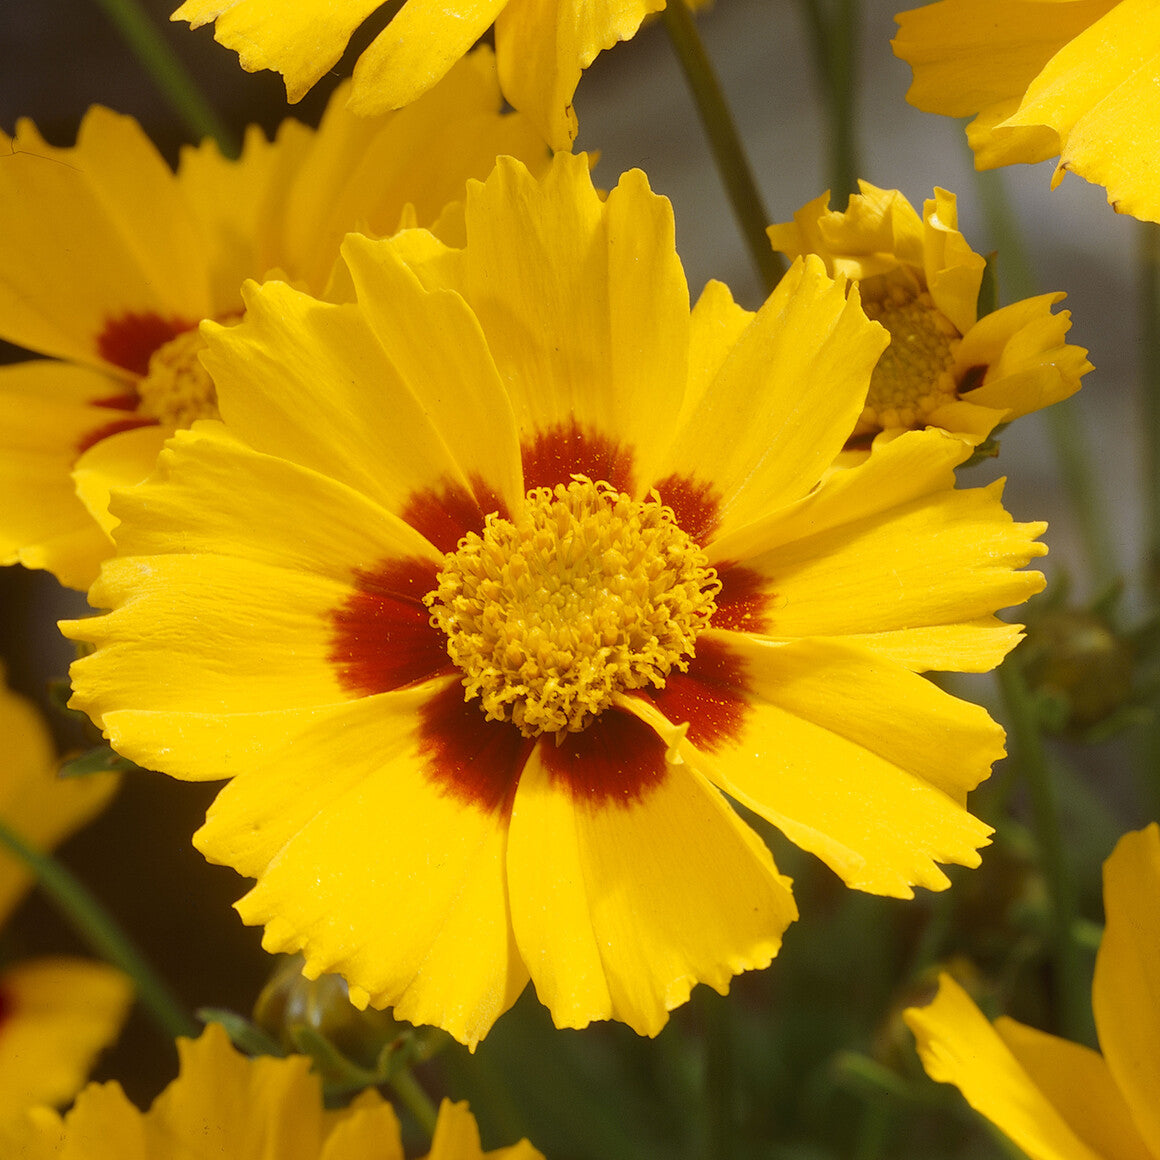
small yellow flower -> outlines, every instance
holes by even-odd
[[[894,51],[915,70],[907,100],[921,110],[957,117],[976,116],[966,130],[978,169],[1059,157],[1052,184],[1055,188],[1068,170],[1105,188],[1113,209],[1148,221],[1160,221],[1160,185],[1156,182],[1157,140],[1160,135],[1160,98],[1156,87],[1154,62],[1160,52],[1160,7],[1152,0],[943,0],[899,14]]]
[[[180,432],[161,456],[159,476],[117,500],[119,556],[107,563],[90,599],[113,612],[65,627],[98,647],[73,667],[75,698],[126,755],[183,779],[231,777],[194,841],[207,856],[259,881],[238,906],[246,922],[264,924],[267,950],[304,953],[308,977],[336,970],[352,983],[352,996],[475,1044],[530,980],[561,1027],[613,1017],[654,1035],[699,981],[725,992],[734,973],[768,965],[796,912],[787,882],[725,794],[764,816],[857,888],[900,897],[949,885],[939,861],[975,865],[989,830],[965,810],[966,796],[1002,753],[1002,732],[981,709],[949,697],[917,674],[925,669],[989,670],[1015,643],[1019,631],[991,615],[1042,587],[1040,574],[1015,571],[1041,552],[1040,525],[1013,524],[995,488],[955,491],[954,468],[971,448],[938,432],[912,432],[818,486],[857,418],[886,335],[814,258],[797,264],[759,313],[744,311],[714,282],[691,311],[670,208],[634,170],[603,200],[592,187],[586,157],[560,153],[542,182],[510,158],[469,191],[462,249],[417,229],[377,243],[352,235],[343,247],[354,297],[335,306],[276,283],[250,288],[245,322],[204,328],[223,419]]]
[[[793,221],[768,228],[773,247],[791,257],[812,253],[823,258],[831,275],[844,275],[858,285],[864,312],[887,328],[892,340],[873,373],[865,407],[846,445],[849,452],[864,451],[881,432],[891,439],[906,430],[938,427],[978,444],[1002,423],[1068,397],[1078,389],[1081,376],[1091,369],[1084,349],[1063,342],[1070,325],[1069,311],[1053,314],[1050,307],[1064,297],[1063,293],[1047,294],[1013,304],[978,319],[977,304],[985,263],[958,231],[955,195],[938,188],[924,206],[922,220],[899,191],[878,189],[863,180],[845,212],[831,211],[826,193],[797,212]]]
[[[118,1084],[91,1085],[81,1092],[71,1110],[63,1117],[45,1107],[32,1110],[23,1122],[0,1132],[4,1155],[15,1160],[156,1160],[170,1157],[193,1160],[404,1160],[399,1122],[392,1108],[371,1088],[344,1111],[324,1110],[320,1082],[305,1056],[247,1058],[233,1049],[222,1026],[211,1023],[197,1040],[177,1040],[181,1071],[145,1113],[133,1107]],[[543,1160],[541,1154],[526,1141],[484,1153],[476,1124],[465,1103],[443,1101],[427,1160]]]
[[[1096,962],[1092,1001],[1102,1054],[1003,1017],[990,1024],[958,984],[945,974],[933,1004],[906,1012],[926,1069],[933,1079],[957,1085],[969,1103],[1015,1141],[1034,1160],[1154,1160],[1160,1153],[1160,905],[1160,827],[1154,824],[1123,836],[1104,866],[1105,932]]]
[[[570,149],[578,128],[571,102],[582,73],[600,52],[634,36],[646,16],[664,8],[666,0],[406,0],[385,29],[372,40],[355,65],[349,107],[359,115],[372,115],[403,107],[429,91],[493,24],[500,83],[507,102],[526,115],[554,149]],[[196,28],[213,21],[215,40],[238,53],[241,66],[248,71],[271,69],[283,74],[289,102],[296,103],[339,61],[353,32],[381,5],[381,0],[186,0],[171,16]]]
[[[367,120],[346,112],[341,94],[331,103],[317,132],[288,119],[272,143],[251,126],[239,161],[226,161],[211,142],[184,150],[175,175],[134,120],[97,106],[85,116],[75,148],[51,148],[26,120],[11,139],[0,132],[0,205],[4,206],[5,244],[0,250],[0,337],[48,357],[0,369],[0,563],[48,569],[69,586],[86,589],[111,550],[108,488],[136,483],[150,472],[166,436],[197,418],[217,415],[214,386],[198,360],[200,320],[236,321],[242,309],[240,289],[245,278],[280,277],[319,294],[326,288],[342,237],[353,228],[386,235],[405,225],[436,225],[452,236],[467,177],[487,175],[498,153],[513,153],[534,166],[546,164],[549,151],[524,117],[502,113],[493,55],[484,50],[461,62],[442,83],[408,111]]]
[[[0,972],[0,1125],[11,1121],[34,1103],[66,1103],[81,1087],[96,1056],[119,1032],[132,998],[132,986],[121,972],[102,964],[67,958],[45,958],[19,963]],[[4,740],[4,760],[0,768],[0,820],[36,847],[47,850],[89,821],[107,802],[119,782],[114,774],[96,774],[74,779],[57,779],[55,756],[46,727],[31,704],[7,689],[0,673],[0,735]],[[0,924],[5,921],[33,883],[24,865],[0,846]]]

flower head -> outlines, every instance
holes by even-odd
[[[1047,294],[1010,305],[978,319],[977,306],[985,263],[958,231],[955,195],[939,189],[925,202],[922,220],[899,191],[878,189],[863,180],[844,213],[828,209],[828,193],[802,207],[792,222],[768,227],[772,246],[792,257],[814,252],[823,258],[831,275],[845,275],[858,285],[865,313],[885,326],[892,338],[873,374],[865,407],[847,443],[848,451],[864,450],[876,436],[933,426],[981,443],[999,424],[1068,397],[1078,389],[1081,376],[1091,369],[1084,349],[1063,342],[1070,325],[1069,311],[1053,314],[1050,307],[1064,297],[1063,293]]]
[[[497,153],[513,153],[534,166],[547,164],[547,148],[523,116],[502,114],[493,56],[484,50],[459,63],[444,82],[408,111],[367,120],[348,113],[340,94],[329,106],[317,132],[288,119],[272,143],[252,126],[239,161],[225,161],[212,142],[184,150],[176,174],[165,164],[136,122],[97,106],[85,116],[75,148],[54,148],[45,143],[31,123],[21,122],[13,139],[1,134],[0,203],[4,205],[8,239],[0,254],[0,337],[50,357],[0,369],[0,560],[50,570],[67,585],[86,589],[111,548],[108,488],[144,479],[169,433],[218,412],[213,383],[199,362],[201,319],[232,321],[240,317],[242,281],[276,275],[319,294],[327,287],[342,237],[350,230],[389,234],[403,225],[435,225],[454,236],[466,178],[487,175]]]
[[[917,674],[928,668],[987,670],[1014,644],[1019,631],[991,614],[1041,588],[1042,576],[1014,570],[1045,550],[1001,509],[998,487],[957,492],[952,469],[971,449],[939,432],[913,432],[818,486],[857,417],[886,335],[815,259],[799,262],[756,315],[712,283],[691,312],[669,207],[634,170],[604,200],[593,190],[585,157],[559,154],[541,182],[510,158],[468,192],[465,246],[452,249],[419,229],[377,242],[351,235],[344,247],[353,300],[329,305],[277,282],[249,289],[244,323],[204,329],[224,423],[202,422],[169,443],[155,479],[117,500],[119,552],[90,594],[110,614],[65,626],[97,649],[73,668],[75,699],[126,755],[182,778],[232,777],[195,840],[205,854],[259,880],[238,906],[246,922],[265,924],[267,949],[304,952],[308,976],[335,969],[352,983],[352,996],[476,1043],[530,979],[560,1026],[613,1017],[653,1035],[700,980],[723,992],[736,972],[768,965],[795,910],[787,881],[723,794],[744,802],[859,888],[902,897],[948,884],[936,861],[974,864],[989,831],[964,809],[965,796],[1002,752],[1002,733],[982,710],[944,694]]]
[[[1160,130],[1160,101],[1156,96],[1152,62],[1160,48],[1160,12],[1152,0],[1070,0],[1045,4],[1032,0],[941,0],[898,15],[899,32],[893,43],[895,53],[911,65],[915,74],[907,99],[920,110],[958,117],[975,115],[966,132],[978,169],[1059,157],[1052,187],[1069,171],[1106,188],[1109,202],[1116,210],[1148,221],[1160,221],[1160,196],[1155,179],[1155,141]]]
[[[131,983],[121,972],[103,964],[68,958],[39,958],[0,969],[0,1125],[10,1122],[35,1103],[64,1103],[82,1087],[97,1053],[115,1038],[127,1014],[132,995]],[[4,738],[4,762],[0,770],[0,820],[20,836],[41,849],[48,849],[88,822],[107,802],[119,781],[114,774],[95,774],[67,780],[57,779],[55,757],[48,731],[32,705],[6,688],[0,675],[0,737]],[[0,846],[0,923],[5,921],[33,883],[27,869]]]
[[[971,1105],[992,1121],[1034,1160],[1144,1160],[1160,1156],[1160,1064],[1155,1047],[1160,1038],[1160,828],[1154,822],[1146,829],[1123,836],[1104,866],[1105,933],[1097,956],[1092,1000],[1101,1053],[1002,1017],[990,1024],[963,989],[944,974],[932,1005],[905,1012],[926,1069],[933,1079],[957,1085]]]
[[[91,1085],[81,1092],[71,1110],[63,1117],[45,1108],[35,1109],[24,1122],[9,1129],[5,1154],[28,1160],[65,1156],[70,1160],[152,1160],[156,1157],[182,1156],[194,1160],[228,1157],[235,1160],[404,1160],[399,1122],[392,1108],[371,1088],[344,1111],[324,1110],[320,1079],[310,1071],[310,1060],[303,1056],[246,1058],[232,1048],[222,1026],[210,1023],[197,1040],[178,1039],[180,1074],[144,1113],[133,1107],[118,1084]],[[543,1160],[527,1141],[484,1154],[477,1127],[465,1103],[442,1102],[428,1160]]]
[[[554,149],[570,149],[578,128],[571,101],[582,73],[600,52],[634,36],[646,16],[664,8],[666,0],[455,0],[451,3],[407,0],[362,53],[353,72],[349,107],[360,116],[403,107],[423,95],[494,25],[496,53],[503,96],[530,120]],[[241,66],[249,71],[271,69],[282,73],[290,103],[298,102],[339,61],[353,32],[380,6],[379,0],[184,0],[171,19],[188,21],[193,29],[214,21],[215,40],[238,53]]]

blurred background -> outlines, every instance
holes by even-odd
[[[891,1120],[859,1087],[875,1079],[841,1073],[849,1047],[892,1067],[908,1040],[889,1016],[893,979],[903,973],[899,948],[913,948],[934,913],[929,896],[914,904],[848,896],[828,873],[772,837],[776,858],[796,879],[805,930],[791,929],[782,958],[760,976],[739,978],[728,1005],[710,993],[674,1019],[658,1054],[619,1027],[585,1035],[552,1032],[541,1010],[528,1002],[501,1023],[470,1064],[457,1051],[446,1055],[430,1079],[481,1106],[496,1140],[526,1130],[548,1155],[650,1156],[696,1154],[696,1093],[721,1019],[733,1021],[733,1050],[743,1053],[751,1155],[786,1157],[849,1156],[872,1114],[894,1155],[999,1155],[998,1145],[977,1125],[948,1141],[945,1124],[973,1124],[945,1088],[927,1117],[911,1108]],[[1051,162],[978,178],[959,122],[918,112],[904,102],[911,71],[890,52],[895,7],[887,0],[865,0],[861,7],[857,119],[861,175],[876,185],[901,189],[917,208],[937,184],[958,194],[961,229],[977,252],[992,250],[996,191],[1004,186],[1029,248],[1037,291],[1066,290],[1074,324],[1069,340],[1088,348],[1094,367],[1073,407],[1085,438],[1115,557],[1106,572],[1139,577],[1142,471],[1138,442],[1135,278],[1138,223],[1110,212],[1103,191],[1071,176],[1051,191]],[[187,1004],[248,1010],[272,965],[229,906],[245,888],[231,870],[207,866],[188,843],[217,788],[134,774],[107,813],[63,848],[63,856],[144,945]],[[580,148],[599,152],[598,182],[610,187],[624,169],[640,167],[675,206],[678,244],[694,297],[709,278],[721,279],[751,308],[762,298],[671,48],[659,23],[596,59],[576,93]],[[786,0],[719,0],[699,19],[774,221],[784,221],[827,186],[825,121],[801,7]],[[31,117],[53,144],[71,144],[84,109],[97,102],[136,116],[171,162],[186,137],[98,3],[77,0],[0,4],[0,127],[11,132],[18,117]],[[1001,457],[976,468],[972,483],[1009,474],[1008,505],[1017,519],[1049,519],[1047,571],[1086,599],[1100,594],[1080,544],[1042,415],[1032,415],[1004,434]],[[0,648],[13,685],[47,706],[46,685],[65,674],[72,653],[52,625],[83,610],[83,599],[42,574],[0,568]],[[329,78],[291,110],[278,75],[243,73],[234,54],[213,43],[211,29],[168,23],[174,0],[146,0],[158,24],[230,127],[257,121],[270,131],[288,114],[313,123],[333,86]],[[1098,921],[1100,896],[1090,873],[1122,830],[1148,820],[1123,772],[1123,739],[1069,757],[1068,807],[1083,818],[1084,910]],[[989,873],[955,874],[957,915],[974,933],[974,957],[1001,919],[1008,895],[1026,901],[1028,867],[984,862]],[[148,1100],[173,1074],[170,1051],[138,1012],[121,1043],[103,1058],[98,1076],[119,1078],[134,1099]],[[12,953],[70,949],[76,943],[45,904],[33,897],[3,936]],[[594,1083],[603,1090],[617,1076],[616,1103],[594,1119],[581,1094]],[[84,745],[78,724],[53,713],[62,748]],[[334,73],[335,84],[382,22],[371,20]],[[1129,618],[1143,615],[1143,597],[1129,579],[1123,603]],[[992,704],[991,685],[976,682],[969,694]],[[864,959],[849,962],[850,947],[866,947]],[[774,1011],[779,1035],[768,1035],[768,1011]]]

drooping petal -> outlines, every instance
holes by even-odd
[[[468,246],[463,255],[462,291],[481,324],[526,442],[576,431],[583,437],[608,440],[636,454],[638,464],[665,445],[687,373],[689,313],[687,285],[675,251],[672,211],[667,200],[652,193],[639,170],[625,174],[605,202],[593,190],[586,156],[558,154],[548,175],[538,184],[521,164],[502,158],[486,184],[470,188],[467,209]],[[583,466],[562,464],[557,479],[530,478],[529,486],[562,481]],[[644,486],[648,469],[641,467],[635,484]]]
[[[1039,1089],[991,1025],[959,985],[943,973],[936,999],[928,1007],[908,1009],[903,1016],[916,1037],[919,1054],[931,1078],[958,1086],[971,1106],[991,1120],[1034,1160],[1121,1160],[1120,1156],[1100,1155],[1078,1138],[1049,1098]]]
[[[207,857],[259,876],[258,884],[237,905],[246,923],[267,925],[264,944],[269,951],[303,951],[309,978],[327,970],[341,972],[352,986],[352,997],[394,1007],[398,1018],[438,1025],[472,1047],[520,993],[528,978],[511,937],[505,867],[507,834],[502,802],[488,805],[458,796],[432,777],[433,745],[464,746],[466,740],[440,732],[440,723],[416,728],[422,706],[432,702],[433,688],[423,685],[412,690],[363,699],[348,706],[339,720],[328,720],[264,756],[260,764],[235,778],[222,792],[194,841]],[[491,769],[499,792],[520,774],[515,763]],[[489,757],[476,752],[470,760],[486,763]],[[500,725],[505,735],[519,732]],[[321,766],[332,772],[319,779]]]
[[[583,1027],[593,1020],[617,1018],[643,1034],[656,1035],[696,982],[706,982],[724,994],[734,973],[766,966],[778,950],[783,930],[797,916],[786,880],[777,874],[767,850],[710,785],[689,768],[665,762],[666,743],[641,721],[632,718],[626,746],[609,747],[602,755],[586,741],[585,759],[574,784],[562,783],[558,754],[538,745],[521,778],[512,812],[508,865],[515,936],[539,995],[560,1027]],[[584,792],[585,781],[599,783],[609,771],[644,760],[655,764],[655,779],[636,796]]]
[[[885,331],[865,319],[854,296],[847,298],[844,285],[830,280],[818,259],[811,256],[791,269],[734,345],[696,409],[686,416],[674,442],[655,468],[653,477],[664,495],[664,480],[671,477],[707,482],[715,499],[714,538],[746,525],[769,511],[799,499],[814,487],[851,432],[864,403],[870,374],[887,341]]]
[[[1154,822],[1145,829],[1124,835],[1104,865],[1105,931],[1098,954],[1093,989],[1093,1007],[1101,1048],[1110,1070],[1129,1107],[1137,1129],[1153,1156],[1160,1154],[1160,1062],[1154,1049],[1160,1040],[1160,908],[1160,828]]]
[[[11,1120],[35,1104],[61,1105],[72,1099],[86,1081],[97,1054],[117,1037],[132,1002],[133,985],[123,973],[105,964],[61,957],[23,961],[0,975],[0,1120]]]
[[[354,30],[380,5],[381,0],[275,0],[185,0],[170,19],[188,21],[194,29],[214,20],[214,39],[238,53],[240,66],[250,72],[270,69],[283,73],[289,102],[295,103],[339,61]]]
[[[136,121],[95,105],[83,120],[75,148],[48,147],[29,121],[20,121],[14,139],[0,134],[0,150],[7,154],[0,168],[0,201],[5,207],[6,243],[0,258],[0,336],[32,350],[101,367],[112,365],[101,349],[100,337],[113,319],[130,313],[197,319],[212,313],[204,241],[184,203],[173,174]]]
[[[914,884],[940,890],[950,884],[936,863],[979,864],[978,848],[988,843],[989,828],[964,809],[966,792],[989,774],[991,763],[1003,754],[1002,732],[981,709],[943,693],[921,677],[853,646],[820,640],[775,645],[709,629],[698,641],[698,656],[687,675],[672,676],[651,698],[673,727],[689,722],[687,759],[731,795],[781,829],[797,845],[819,856],[853,888],[900,897],[912,897]]]

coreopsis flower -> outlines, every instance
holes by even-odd
[[[958,1086],[968,1101],[1035,1160],[1149,1160],[1160,1155],[1160,1003],[1160,829],[1154,824],[1123,836],[1104,866],[1105,933],[1097,956],[1092,998],[1101,1053],[1002,1017],[991,1024],[951,976],[943,974],[936,999],[929,1007],[909,1009],[905,1017],[917,1037],[919,1055],[932,1078]]]
[[[268,1160],[403,1160],[400,1126],[394,1109],[370,1088],[347,1109],[329,1112],[323,1105],[321,1084],[305,1056],[245,1058],[232,1047],[222,1026],[210,1023],[197,1040],[177,1039],[181,1071],[145,1112],[138,1111],[116,1082],[85,1087],[66,1116],[39,1107],[0,1137],[6,1155],[21,1160],[153,1160],[160,1157],[180,1157],[184,1160]],[[541,1154],[526,1141],[483,1153],[477,1126],[465,1103],[442,1102],[428,1160],[542,1160]]]
[[[634,36],[645,17],[666,7],[663,0],[490,0],[480,3],[407,0],[362,53],[353,71],[350,109],[363,116],[401,108],[425,94],[493,25],[500,83],[507,102],[527,116],[554,149],[570,149],[578,128],[571,102],[582,73],[600,52]],[[241,66],[248,71],[273,70],[283,74],[288,100],[295,104],[339,61],[353,32],[380,6],[379,0],[184,0],[171,19],[188,21],[193,29],[214,21],[215,40],[238,53]]]
[[[1068,397],[1079,388],[1081,376],[1091,369],[1084,349],[1064,342],[1070,323],[1069,311],[1051,312],[1064,293],[1045,294],[1010,305],[978,318],[978,299],[986,260],[972,250],[957,227],[956,196],[940,188],[924,203],[922,220],[900,191],[880,189],[862,180],[844,213],[828,209],[828,192],[801,208],[791,221],[767,229],[774,248],[792,257],[812,253],[822,257],[831,275],[844,275],[859,286],[863,310],[889,330],[891,341],[873,374],[866,403],[847,442],[847,451],[863,450],[883,431],[888,439],[906,430],[934,426],[980,443],[1000,424]]]
[[[9,1122],[34,1103],[65,1103],[81,1088],[98,1053],[117,1036],[132,998],[132,986],[121,972],[102,964],[64,957],[28,960],[0,969],[0,1125]],[[48,849],[88,822],[107,802],[119,779],[111,773],[68,779],[56,778],[54,750],[47,729],[32,705],[11,691],[0,681],[0,737],[4,737],[4,760],[0,768],[0,821],[38,848]],[[0,925],[6,920],[33,882],[25,867],[0,844]]]
[[[184,779],[231,777],[194,841],[207,856],[259,881],[238,905],[245,922],[264,925],[267,950],[304,953],[308,977],[335,970],[367,1001],[475,1044],[530,980],[561,1027],[612,1017],[654,1035],[699,980],[725,992],[734,973],[768,965],[795,910],[789,884],[724,792],[764,816],[857,888],[900,897],[948,885],[936,861],[975,865],[989,830],[965,810],[965,796],[1002,752],[1002,732],[981,709],[939,692],[918,671],[992,668],[1019,636],[991,614],[1041,588],[1042,576],[1015,570],[1043,552],[1039,524],[1013,524],[994,489],[955,491],[952,469],[971,449],[939,432],[915,432],[816,488],[857,417],[886,335],[815,259],[799,262],[757,314],[742,309],[714,282],[691,312],[669,207],[634,170],[602,201],[581,155],[558,154],[542,183],[511,158],[468,192],[465,246],[452,249],[419,229],[377,242],[351,235],[344,246],[352,300],[330,305],[275,281],[248,289],[244,323],[203,328],[223,418],[179,433],[162,455],[157,478],[117,500],[119,556],[107,563],[90,599],[113,612],[64,627],[97,648],[73,667],[75,698],[125,755]]]
[[[899,31],[893,43],[895,53],[913,67],[914,79],[906,99],[920,110],[958,117],[975,116],[966,131],[977,169],[1060,158],[1052,180],[1053,189],[1069,171],[1105,188],[1113,209],[1148,221],[1160,221],[1160,191],[1155,180],[1156,138],[1160,113],[1150,62],[1160,47],[1160,14],[1151,0],[1066,0],[1045,4],[1032,0],[941,0],[898,15]]]
[[[403,224],[433,225],[443,215],[450,233],[456,226],[448,205],[462,200],[466,177],[486,175],[500,151],[546,165],[548,150],[524,117],[501,113],[493,56],[483,51],[460,63],[440,86],[408,111],[369,120],[353,117],[337,96],[316,132],[288,119],[272,144],[252,126],[239,161],[225,161],[212,141],[184,151],[174,174],[134,120],[97,107],[85,116],[75,148],[51,148],[25,120],[12,139],[0,133],[0,204],[4,205],[5,244],[0,250],[0,337],[51,358],[0,368],[0,562],[49,569],[66,585],[86,589],[111,547],[108,487],[137,482],[148,474],[165,439],[176,428],[217,412],[213,384],[198,361],[200,320],[238,318],[242,280],[276,274],[317,293],[324,289],[347,230],[390,233]]]

